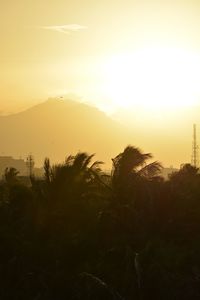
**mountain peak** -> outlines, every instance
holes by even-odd
[[[52,162],[63,161],[67,155],[74,154],[79,151],[85,151],[89,153],[97,153],[97,159],[110,162],[112,157],[117,154],[130,142],[127,132],[116,122],[111,119],[105,114],[96,108],[80,102],[68,99],[51,98],[46,101],[18,114],[0,118],[1,151],[12,156],[27,156],[28,153],[33,153],[37,162],[41,165],[43,160],[47,156],[52,158]]]

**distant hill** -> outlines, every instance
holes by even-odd
[[[96,159],[110,163],[112,157],[118,154],[128,143],[137,145],[137,141],[134,140],[133,133],[128,131],[122,126],[108,117],[107,115],[95,108],[85,104],[70,100],[63,100],[51,99],[43,103],[35,106],[25,111],[12,115],[0,117],[0,134],[1,140],[0,155],[11,155],[15,157],[25,157],[30,153],[34,154],[37,165],[41,165],[46,156],[50,157],[53,162],[58,161],[63,161],[67,155],[74,154],[78,151],[86,151],[90,153],[96,153]]]

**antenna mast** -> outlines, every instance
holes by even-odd
[[[199,164],[198,157],[198,148],[197,141],[196,128],[196,124],[193,124],[193,136],[192,151],[192,162],[191,162],[193,166],[197,168]]]

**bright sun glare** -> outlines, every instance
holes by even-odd
[[[200,57],[197,55],[181,49],[165,48],[147,48],[131,54],[129,53],[125,53],[113,56],[104,64],[103,71],[105,80],[104,83],[104,91],[111,99],[113,103],[116,107],[129,107],[133,105],[142,105],[149,109],[159,109],[193,105],[199,100],[200,90]]]

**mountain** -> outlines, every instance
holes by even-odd
[[[128,143],[138,145],[136,140],[133,141],[133,133],[128,131],[121,125],[110,118],[98,109],[82,103],[71,100],[65,100],[51,99],[43,103],[35,106],[25,111],[12,115],[0,117],[0,134],[1,140],[0,155],[11,155],[15,157],[26,157],[30,152],[34,155],[37,165],[41,165],[45,157],[49,157],[54,162],[63,161],[68,154],[75,154],[79,151],[85,151],[89,153],[96,153],[96,159],[105,161],[108,166],[111,162],[111,158],[117,155]]]

